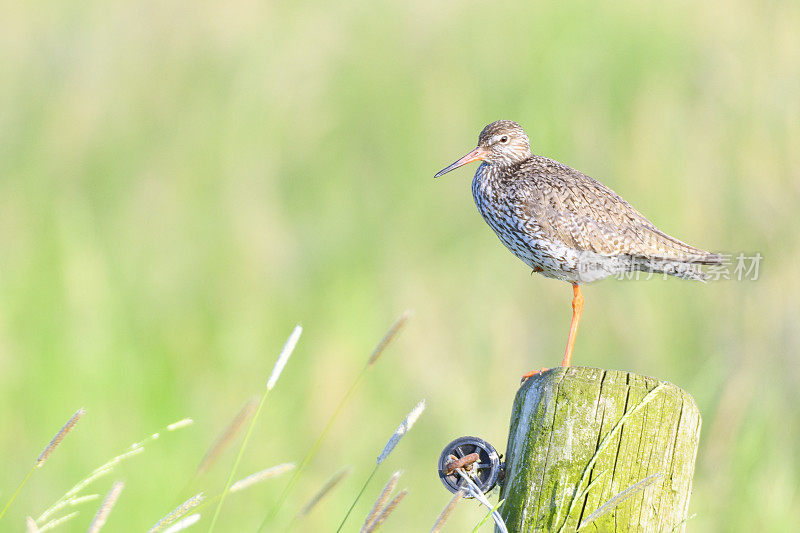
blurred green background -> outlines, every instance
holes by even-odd
[[[507,251],[477,214],[469,189],[474,166],[432,181],[434,173],[473,147],[483,125],[503,117],[526,126],[535,152],[567,163],[607,183],[666,231],[704,249],[763,254],[759,280],[699,284],[672,279],[631,282],[611,280],[585,287],[586,307],[573,358],[576,364],[629,370],[670,380],[693,393],[705,418],[688,529],[698,531],[789,531],[800,521],[800,417],[798,413],[800,158],[800,3],[788,1],[487,3],[465,2],[111,2],[5,2],[0,39],[0,502],[5,502],[53,433],[81,405],[89,412],[18,497],[0,529],[17,532],[92,468],[169,423],[189,415],[196,425],[164,437],[95,486],[103,494],[118,477],[127,485],[106,526],[111,531],[143,531],[171,509],[209,444],[251,394],[261,391],[279,349],[296,322],[306,331],[264,411],[239,471],[242,475],[284,461],[299,461],[387,327],[407,307],[416,315],[355,395],[272,528],[281,531],[295,511],[343,464],[355,471],[294,530],[329,531],[337,525],[389,435],[418,399],[428,398],[428,409],[375,478],[349,525],[356,528],[392,470],[402,468],[409,495],[386,525],[385,531],[427,531],[450,496],[436,477],[435,464],[443,445],[456,436],[478,434],[504,450],[512,401],[522,372],[560,362],[571,313],[571,287],[536,275]],[[220,519],[218,531],[254,531],[289,476],[229,497]],[[485,512],[471,502],[458,507],[446,531],[469,531]],[[229,452],[201,485],[210,496],[220,489],[234,457]],[[90,504],[61,531],[84,531],[96,504]]]

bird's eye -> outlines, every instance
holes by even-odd
[[[500,143],[504,144],[508,143],[509,139],[509,138],[507,135],[503,135],[499,140]]]

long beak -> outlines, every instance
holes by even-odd
[[[434,178],[437,178],[457,168],[474,161],[482,160],[486,154],[486,151],[480,147],[476,147],[476,148],[455,162],[435,174]]]

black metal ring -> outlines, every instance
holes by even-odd
[[[468,472],[471,478],[480,489],[485,493],[489,492],[497,483],[502,467],[499,455],[494,447],[483,439],[471,436],[466,436],[455,439],[444,448],[438,462],[438,472],[440,480],[450,492],[456,493],[467,483],[456,471],[446,475],[445,470],[447,465],[451,460],[451,456],[460,459],[472,453],[478,453],[479,459]]]

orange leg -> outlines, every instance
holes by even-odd
[[[522,382],[526,381],[529,378],[547,371],[550,368],[541,367],[540,369],[535,371],[531,371],[527,373],[522,376],[521,381]]]
[[[561,366],[570,366],[571,358],[575,339],[584,303],[584,301],[578,284],[573,284],[574,297],[572,302],[573,314],[567,344]]]
[[[584,303],[584,301],[578,284],[573,284],[573,289],[574,295],[572,303],[573,313],[568,340],[561,366],[570,366],[571,358],[575,339],[582,311]],[[542,373],[550,369],[543,367],[537,371],[531,371],[522,376],[522,382],[531,377]]]

